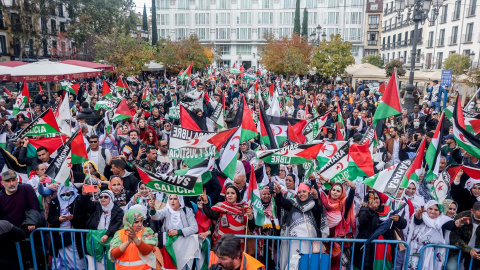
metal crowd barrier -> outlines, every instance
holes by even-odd
[[[427,244],[420,249],[419,254],[419,258],[418,262],[417,269],[422,269],[423,264],[428,265],[430,269],[448,269],[446,270],[460,269],[464,266],[460,264],[467,263],[469,264],[468,270],[475,269],[479,268],[473,268],[474,263],[474,259],[468,254],[469,260],[463,256],[467,255],[457,247],[452,245],[434,244]],[[428,249],[433,249],[433,254],[432,261],[426,261],[425,254]],[[443,262],[440,263],[435,259],[439,256],[443,256],[444,253],[445,255]],[[454,253],[450,252],[455,249]],[[468,269],[464,268],[466,270]]]
[[[339,243],[341,248],[339,258],[339,264],[341,267],[343,255],[350,253],[350,260],[347,264],[346,269],[354,269],[353,260],[355,256],[355,246],[359,245],[363,246],[367,239],[330,238],[284,237],[257,235],[235,235],[242,239],[255,240],[255,246],[254,257],[264,264],[266,269],[278,269],[284,270],[297,269],[305,270],[316,269],[332,269],[332,252],[334,243]],[[374,257],[377,250],[377,245],[383,245],[384,251],[383,258],[387,257],[387,246],[394,250],[394,254],[392,263],[394,267],[390,268],[394,270],[397,265],[397,257],[399,253],[399,245],[402,244],[406,247],[401,254],[404,258],[400,260],[403,264],[403,269],[407,270],[409,261],[410,247],[405,241],[393,240],[373,240],[370,245],[374,245]],[[321,254],[316,254],[312,253],[312,242],[319,242]],[[292,257],[292,243],[299,248],[293,251],[297,253],[301,258],[297,261],[291,261]],[[279,262],[281,257],[285,258],[286,255],[288,258],[286,268],[282,269]],[[259,259],[259,241],[262,241],[263,247],[267,247],[262,256]],[[288,245],[288,254],[280,254],[281,245]],[[384,259],[381,265],[376,266],[375,269],[386,269],[388,262]],[[362,255],[362,263],[360,269],[364,269],[365,257],[365,248],[361,248]],[[302,242],[308,244],[308,248],[302,250]],[[272,245],[273,253],[269,252],[269,245]],[[274,254],[277,260],[271,259]],[[275,264],[272,268],[271,262]],[[325,249],[328,250],[324,255]],[[347,243],[350,247],[346,247]]]
[[[43,264],[49,268],[47,269],[57,269],[57,258],[59,253],[63,253],[64,263],[64,267],[67,265],[66,254],[64,242],[65,237],[70,237],[72,243],[72,247],[74,255],[73,257],[75,268],[77,270],[77,260],[83,260],[85,264],[85,269],[92,270],[87,268],[88,266],[86,256],[86,248],[84,244],[85,243],[86,235],[90,230],[82,229],[70,229],[50,228],[44,227],[46,228],[38,228],[31,232],[29,239],[33,263],[33,268],[36,270],[40,269],[37,263],[37,257],[38,249],[41,245],[41,250],[43,257],[38,259],[43,260]],[[77,232],[80,236],[81,244],[84,257],[81,259],[75,256],[77,247],[75,243],[75,235]],[[55,247],[53,239],[53,232],[57,232],[60,234],[62,247],[58,250],[58,254],[55,254]],[[17,254],[20,266],[20,270],[24,270],[22,256],[19,243],[16,243]],[[105,250],[102,255],[103,267],[107,270],[107,255]],[[206,239],[208,246],[207,254],[205,259],[208,263],[211,246],[210,240]],[[92,238],[91,244],[93,253],[91,256],[95,259],[96,258],[95,253],[94,242]],[[41,243],[35,243],[36,236],[35,233],[39,234],[39,236]],[[198,266],[198,259],[195,259],[197,268],[198,270],[202,266]],[[98,270],[95,262],[94,266],[94,270]],[[51,262],[49,262],[49,257],[52,256]]]

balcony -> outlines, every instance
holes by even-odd
[[[433,48],[433,43],[434,43],[432,39],[428,40],[427,41],[426,48]]]
[[[367,43],[368,46],[377,46],[378,41],[376,40],[368,40]]]
[[[475,16],[476,8],[476,6],[472,6],[468,8],[467,11],[466,17],[471,17]]]
[[[383,26],[382,28],[382,32],[386,32],[386,26]]]
[[[390,48],[390,44],[389,42],[386,46],[386,50],[389,50]]]
[[[443,47],[445,44],[444,45],[445,41],[444,43],[444,38],[440,38],[442,39],[437,39],[437,41],[436,46],[439,47]]]
[[[456,35],[454,36],[449,37],[449,44],[448,44],[449,46],[453,45],[457,45],[457,37]]]
[[[388,25],[386,31],[390,31],[391,29],[391,25]]]
[[[461,42],[463,44],[473,43],[472,42],[472,38],[473,36],[471,32],[470,34],[466,34],[462,35]]]
[[[369,29],[370,29],[374,30],[372,29],[378,29],[379,25],[378,23],[376,24],[369,24]]]
[[[391,48],[394,49],[395,49],[396,45],[396,42],[395,41],[391,43]]]
[[[460,13],[458,12],[453,12],[452,15],[452,21],[455,21],[460,19]]]
[[[381,49],[382,51],[385,50],[386,46],[386,44],[382,44]]]
[[[429,21],[428,24],[428,26],[434,26],[435,25],[435,21]]]
[[[399,48],[403,46],[403,42],[400,40],[398,40],[397,43],[397,47]]]

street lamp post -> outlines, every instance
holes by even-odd
[[[24,46],[27,57],[27,62],[29,62],[29,54],[30,48],[29,44],[27,44]]]
[[[413,111],[414,103],[414,98],[412,94],[414,90],[414,80],[415,64],[419,30],[419,23],[423,22],[426,19],[431,22],[435,21],[438,16],[440,6],[442,6],[444,0],[395,0],[395,9],[398,19],[402,20],[402,14],[405,9],[408,9],[406,22],[414,22],[414,31],[412,39],[412,46],[410,63],[409,80],[406,89],[406,93],[404,105],[403,107],[409,112]],[[428,12],[433,4],[433,13],[431,18],[428,18]]]
[[[475,52],[473,51],[471,51],[469,55],[471,60],[471,64],[470,68],[473,68],[473,62],[475,58]]]

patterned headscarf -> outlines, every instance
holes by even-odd
[[[136,209],[129,209],[125,214],[123,220],[123,224],[125,229],[127,229],[133,226],[138,217],[143,217],[141,218],[145,219],[145,215],[140,211]]]

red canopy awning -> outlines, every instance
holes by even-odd
[[[5,62],[1,62],[0,65],[1,66],[11,67],[15,67],[23,65],[29,64],[28,62],[16,61],[9,61]]]
[[[77,60],[66,60],[59,63],[61,63],[73,65],[90,68],[96,69],[100,69],[106,71],[114,70],[114,66],[98,63],[85,61]]]

